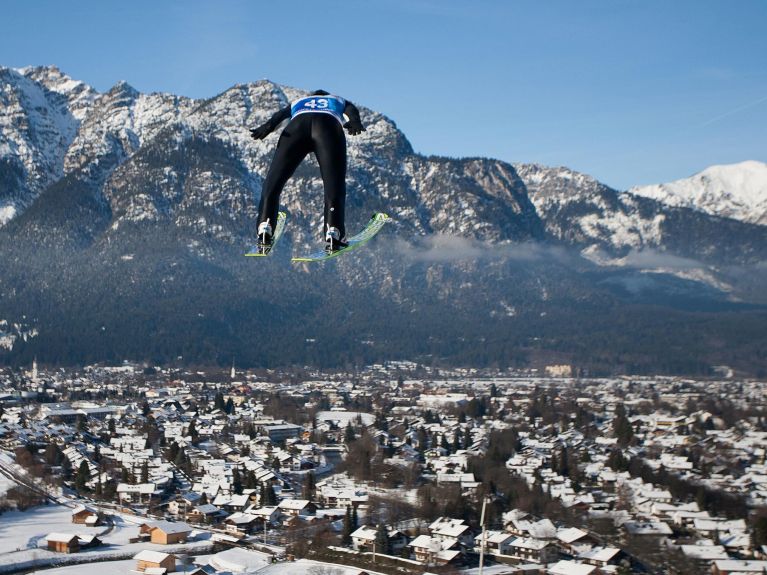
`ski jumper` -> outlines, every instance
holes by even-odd
[[[345,237],[345,223],[346,173],[347,167],[345,127],[352,134],[359,134],[363,129],[357,108],[351,103],[339,97],[318,90],[313,95],[296,101],[274,114],[268,122],[251,131],[254,138],[263,138],[274,130],[285,120],[291,119],[280,135],[275,153],[263,185],[259,206],[259,224],[268,220],[271,226],[276,225],[280,195],[286,183],[306,156],[313,151],[319,164],[324,190],[324,232],[333,227],[340,229],[341,238]],[[344,114],[350,119],[344,125]]]

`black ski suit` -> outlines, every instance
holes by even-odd
[[[301,162],[310,152],[314,153],[319,164],[325,194],[324,219],[325,225],[323,233],[331,226],[339,229],[341,238],[345,238],[346,156],[346,140],[343,130],[344,126],[352,136],[364,131],[357,108],[350,102],[319,90],[309,97],[300,99],[274,114],[267,122],[250,131],[254,139],[263,139],[287,119],[292,118],[280,136],[275,153],[262,188],[259,209],[259,224],[267,220],[274,227],[277,220],[279,198],[284,186]],[[342,125],[344,115],[350,120]]]

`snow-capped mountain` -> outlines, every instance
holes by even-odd
[[[713,215],[730,218],[749,223],[767,225],[767,164],[756,161],[746,161],[736,164],[712,166],[693,176],[668,183],[634,187],[629,190],[633,194],[654,199],[670,206],[689,208]]]
[[[96,91],[81,82],[75,81],[63,74],[56,68],[28,68],[17,70],[0,67],[0,183],[0,225],[4,224],[27,206],[44,188],[63,176],[64,170],[63,158],[76,136],[80,123],[87,114],[96,96]]]
[[[277,134],[262,142],[253,142],[246,128],[258,125],[286,103],[307,93],[266,82],[236,86],[209,100],[198,101],[167,94],[142,95],[123,82],[102,95],[70,79],[53,67],[2,71],[3,91],[9,104],[0,109],[1,138],[0,169],[5,180],[14,182],[0,193],[1,226],[24,211],[45,188],[67,176],[93,188],[114,214],[113,223],[169,217],[177,222],[181,211],[209,206],[216,213],[253,217],[261,180],[267,171]],[[394,212],[413,233],[457,233],[495,240],[533,238],[542,229],[519,179],[508,165],[490,159],[455,162],[417,156],[392,121],[378,113],[361,108],[367,131],[349,141],[349,201]],[[318,229],[322,198],[320,174],[304,167],[286,187],[282,202],[303,229]],[[174,163],[190,169],[180,151],[188,152],[189,141],[217,147],[235,173],[233,179],[222,181],[221,164],[186,175],[173,169]],[[497,215],[502,212],[514,216],[499,226]],[[439,187],[439,194],[429,195],[422,192]],[[370,215],[366,213],[357,218],[359,224]],[[141,180],[140,188],[130,184]]]
[[[753,302],[767,301],[761,278],[767,274],[767,228],[609,188],[591,177],[563,168],[511,164],[487,158],[456,159],[420,156],[392,120],[359,104],[366,132],[348,139],[347,226],[353,233],[376,211],[387,211],[396,221],[361,253],[324,266],[294,267],[288,256],[317,246],[322,221],[322,182],[313,157],[303,163],[285,188],[280,202],[289,213],[287,232],[271,258],[254,263],[241,255],[254,236],[257,199],[279,134],[254,142],[247,131],[305,92],[265,81],[235,86],[212,98],[200,101],[170,94],[141,94],[123,81],[103,94],[53,68],[0,69],[0,320],[36,335],[28,341],[5,334],[15,345],[11,353],[63,361],[182,356],[207,361],[237,355],[256,365],[331,359],[336,363],[378,359],[387,354],[474,358],[479,348],[484,361],[539,353],[542,340],[556,346],[559,354],[587,353],[583,346],[595,336],[617,328],[621,335],[650,329],[659,310],[631,307],[663,302],[662,317],[685,313],[678,308],[722,306],[737,298]],[[744,349],[760,341],[755,317],[738,321],[738,337],[749,337]],[[669,347],[638,352],[639,362],[670,352]],[[712,320],[705,329],[718,336],[721,325]]]
[[[575,172],[567,168],[551,168],[534,164],[515,164],[515,169],[524,182],[532,201],[551,235],[566,242],[585,247],[596,245],[617,250],[655,248],[662,244],[665,214],[642,208],[633,196],[620,193],[604,185],[590,176]]]
[[[570,169],[518,164],[514,167],[524,183],[549,235],[572,246],[578,247],[590,259],[603,263],[621,263],[627,254],[645,251],[657,252],[696,260],[706,265],[719,266],[735,263],[756,263],[764,261],[767,253],[767,229],[758,225],[738,222],[732,219],[681,206],[675,206],[630,192],[620,192],[608,187],[589,176],[575,172]]]

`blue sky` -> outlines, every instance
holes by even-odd
[[[4,0],[0,5],[0,66],[53,65],[103,91],[122,79],[144,92],[165,91],[195,97],[210,97],[235,84],[263,79],[306,89],[323,88],[392,117],[419,153],[454,156],[488,156],[511,162],[536,162],[583,171],[618,189],[686,177],[710,165],[751,159],[767,161],[767,0],[577,0],[368,0],[260,1],[253,0],[113,1]]]

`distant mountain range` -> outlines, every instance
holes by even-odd
[[[635,187],[630,190],[632,194],[652,198],[670,206],[680,206],[703,212],[712,215],[735,219],[743,222],[767,225],[767,164],[755,161],[746,161],[732,165],[712,166],[689,178],[658,185]]]
[[[0,70],[0,254],[5,268],[0,275],[0,361],[68,363],[125,359],[262,365],[313,364],[335,366],[404,358],[434,363],[534,366],[565,361],[592,373],[647,372],[705,373],[722,362],[752,374],[767,372],[765,316],[767,265],[765,165],[757,162],[711,168],[686,181],[619,192],[570,169],[506,163],[486,158],[453,159],[418,155],[390,118],[361,107],[366,133],[349,139],[349,229],[361,227],[373,211],[386,211],[397,221],[362,252],[320,266],[295,266],[288,255],[318,246],[321,223],[322,186],[315,161],[304,162],[286,188],[282,200],[290,218],[286,235],[270,260],[255,262],[241,256],[254,234],[257,198],[278,135],[256,143],[247,131],[305,92],[267,82],[235,86],[212,99],[196,100],[168,94],[141,94],[123,82],[103,94],[51,67]]]

